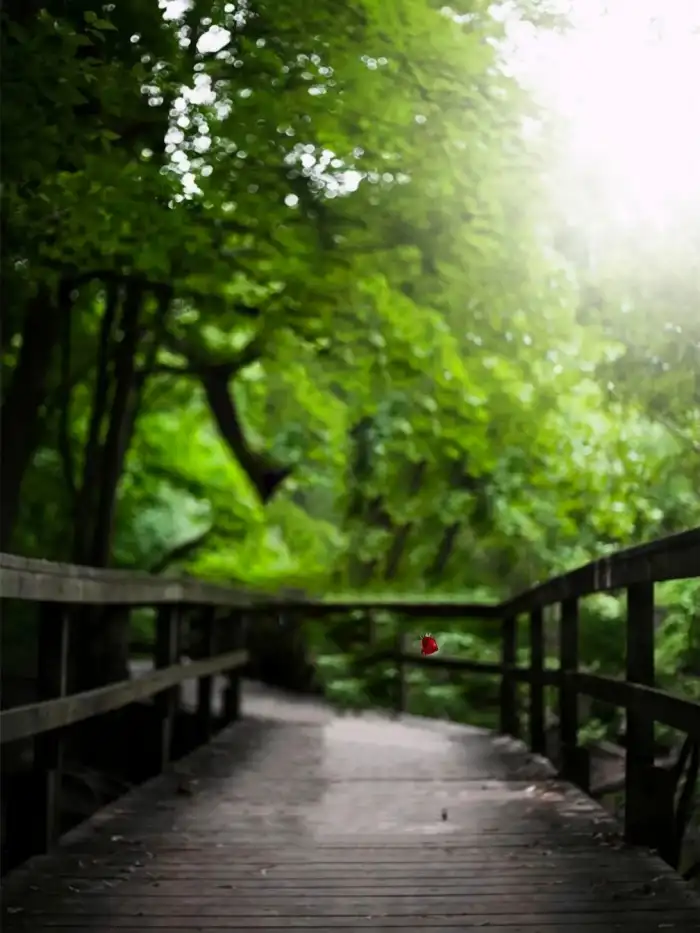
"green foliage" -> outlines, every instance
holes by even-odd
[[[121,474],[111,556],[114,565],[191,573],[221,582],[240,581],[264,587],[451,593],[494,600],[614,548],[687,527],[700,520],[698,459],[688,455],[699,423],[695,350],[680,355],[677,330],[644,329],[648,315],[661,322],[672,304],[697,307],[697,283],[678,266],[670,284],[659,256],[655,275],[645,256],[617,256],[595,269],[552,250],[539,225],[543,153],[522,137],[522,118],[534,112],[533,103],[501,66],[496,41],[503,31],[487,4],[474,1],[462,20],[421,1],[308,5],[300,21],[298,4],[257,2],[238,8],[212,0],[197,0],[186,12],[133,2],[96,8],[51,4],[35,13],[12,4],[3,13],[4,107],[3,272],[7,317],[2,366],[16,373],[28,304],[45,286],[53,297],[65,281],[75,285],[70,336],[53,355],[32,461],[24,476],[14,550],[66,560],[77,503],[67,484],[67,449],[81,468],[99,376],[97,348],[111,284],[147,283],[154,296],[169,290],[168,320],[150,362],[146,337],[157,332],[155,300],[148,304],[135,364],[144,377],[138,417]],[[228,366],[230,397],[249,445],[293,471],[265,504],[246,465],[217,422],[201,376]],[[370,674],[316,628],[307,636],[329,694],[346,706],[391,696],[386,673]],[[621,607],[613,597],[598,597],[585,606],[582,646],[587,665],[614,672],[622,663]],[[697,590],[680,587],[659,633],[659,663],[664,677],[679,669],[697,613]],[[415,671],[412,683],[417,712],[466,715],[491,689],[440,682]],[[496,652],[496,633],[467,623],[441,635],[446,651],[490,659]],[[354,431],[364,419],[370,424],[368,461],[360,471]],[[650,394],[639,385],[657,356],[663,376]],[[634,304],[635,329],[620,328],[617,312]]]

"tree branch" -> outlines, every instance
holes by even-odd
[[[220,433],[258,493],[263,503],[268,502],[280,485],[292,472],[290,468],[274,465],[262,455],[251,449],[244,434],[233,396],[229,388],[230,367],[226,365],[206,367],[200,371],[199,376],[207,398],[208,403]]]
[[[187,358],[189,366],[183,367],[158,366],[158,371],[186,375],[195,375],[201,377],[202,373],[215,368],[230,378],[248,366],[260,360],[265,348],[265,342],[263,337],[260,333],[253,338],[235,355],[226,359],[213,359],[210,352],[192,346],[185,340],[169,333],[163,335],[163,343],[170,351]]]
[[[106,284],[129,285],[138,287],[152,292],[157,295],[161,292],[167,292],[181,298],[197,301],[206,300],[211,301],[220,300],[227,308],[244,317],[256,319],[261,316],[260,309],[241,303],[228,303],[223,296],[190,289],[175,288],[171,282],[157,280],[137,274],[113,269],[104,268],[92,270],[72,276],[70,282],[72,288],[76,288],[93,281],[98,280]]]
[[[652,417],[656,418],[664,427],[680,441],[688,446],[696,454],[700,454],[700,443],[696,442],[690,437],[677,425],[662,415],[654,414]]]
[[[462,523],[461,521],[456,521],[447,526],[444,531],[435,557],[427,573],[428,579],[432,582],[439,583],[444,573],[453,551]]]
[[[163,364],[156,364],[149,370],[149,374],[158,375],[173,375],[192,376],[196,375],[196,369],[190,366],[184,367],[180,367]],[[140,369],[139,373],[145,373],[145,369]]]
[[[174,547],[161,556],[149,569],[149,573],[154,574],[159,574],[165,571],[169,566],[186,558],[189,557],[202,547],[211,536],[215,530],[214,525],[195,537],[179,544]]]

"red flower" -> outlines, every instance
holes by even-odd
[[[435,639],[431,635],[427,634],[421,638],[421,655],[427,656],[432,654],[438,652],[438,645]]]

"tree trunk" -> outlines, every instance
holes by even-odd
[[[441,581],[453,551],[462,524],[461,520],[450,524],[445,529],[435,557],[427,573],[427,578],[430,583],[437,586]]]
[[[208,366],[201,371],[200,376],[211,411],[221,434],[258,493],[263,503],[268,502],[281,484],[291,473],[290,469],[273,465],[264,457],[251,449],[243,431],[236,406],[229,387],[230,366]]]
[[[99,491],[90,555],[91,566],[103,567],[108,565],[111,552],[113,524],[118,485],[122,474],[125,457],[135,425],[137,408],[139,402],[135,360],[139,335],[139,318],[142,308],[144,297],[141,287],[132,285],[127,289],[120,325],[122,336],[114,355],[115,388],[107,434],[102,452]]]
[[[100,443],[104,419],[108,408],[111,376],[111,345],[120,295],[119,285],[112,283],[107,288],[106,302],[101,324],[96,366],[96,378],[90,422],[84,450],[82,480],[76,500],[74,523],[73,546],[73,560],[78,563],[88,562],[92,527],[89,518],[94,515],[97,504],[97,491],[101,458]]]
[[[146,359],[141,370],[137,373],[136,360],[141,333],[145,296],[144,285],[132,282],[127,285],[119,325],[122,337],[112,353],[108,353],[114,315],[109,315],[109,301],[103,326],[102,343],[99,356],[106,370],[110,357],[114,382],[109,421],[104,445],[99,449],[99,439],[109,394],[108,381],[103,373],[98,374],[92,425],[86,452],[86,475],[93,484],[85,490],[85,500],[94,503],[94,522],[82,540],[91,542],[85,558],[91,566],[106,567],[110,563],[118,488],[123,473],[125,460],[134,432],[141,403],[143,386],[154,365],[172,295],[171,289],[164,289],[158,296],[155,314],[149,324],[150,342],[145,353]],[[77,675],[80,689],[85,689],[128,678],[129,610],[111,608],[105,611],[93,613],[85,621],[85,633],[79,642]]]
[[[58,303],[53,300],[47,289],[42,289],[27,307],[22,336],[22,343],[18,361],[10,382],[0,415],[0,425],[2,429],[2,469],[0,473],[0,551],[9,549],[18,514],[22,483],[40,438],[42,411],[48,394],[48,376],[53,356],[58,343],[64,317],[70,312],[70,295],[67,288],[62,286],[59,290]]]
[[[386,562],[384,576],[385,581],[394,580],[398,574],[403,556],[410,536],[414,526],[414,522],[407,522],[395,529],[394,534]],[[427,461],[421,461],[412,465],[409,475],[408,494],[409,500],[418,495],[422,486],[427,466]]]

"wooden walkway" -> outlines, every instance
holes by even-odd
[[[397,721],[379,716],[335,716],[319,704],[248,691],[242,719],[168,773],[135,790],[67,836],[58,852],[35,859],[5,879],[2,929],[8,933],[116,933],[123,930],[204,931],[311,929],[330,931],[415,930],[448,933],[485,929],[492,933],[562,933],[602,931],[700,933],[700,900],[656,856],[621,845],[614,823],[590,799],[554,778],[545,763],[527,754],[521,746],[480,730],[407,717]]]

